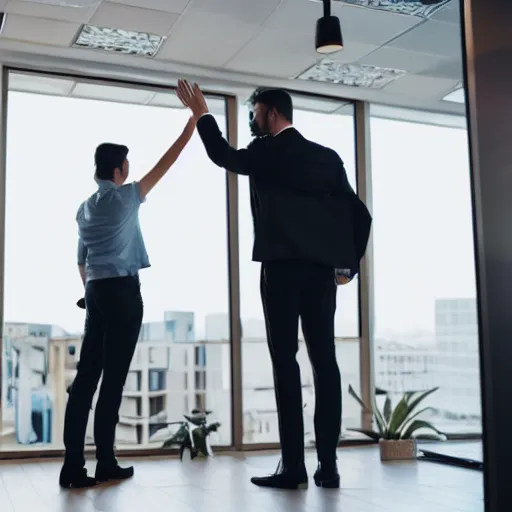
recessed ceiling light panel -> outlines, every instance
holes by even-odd
[[[447,4],[451,0],[332,0],[335,2],[343,3],[363,7],[401,14],[410,15],[421,17],[430,17],[438,10]],[[323,1],[321,0],[312,0],[315,1]]]
[[[84,25],[73,46],[82,48],[95,49],[131,55],[139,55],[151,57],[157,53],[163,41],[163,37],[157,35],[111,28],[88,25]]]
[[[102,1],[100,0],[29,0],[30,2],[50,5],[54,5],[64,7],[87,8],[92,6],[97,5]]]
[[[337,84],[349,86],[377,89],[384,87],[407,73],[406,71],[394,69],[363,65],[345,64],[324,59],[313,66],[297,77],[298,79]]]

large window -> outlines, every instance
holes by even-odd
[[[259,288],[260,264],[252,262],[253,227],[250,202],[248,177],[239,176],[240,279],[242,328],[244,432],[244,443],[258,443],[279,442],[279,437],[272,369],[268,351],[264,320]],[[350,181],[355,190],[356,183],[353,106],[316,98],[294,97],[294,125],[306,138],[334,149],[344,161]],[[337,310],[335,322],[337,355],[342,375],[343,387],[343,427],[348,428],[360,425],[361,411],[347,393],[349,383],[357,390],[360,384],[359,367],[359,339],[358,283],[356,279],[353,283],[338,289]],[[298,359],[301,369],[303,393],[306,442],[314,442],[313,416],[315,407],[313,377],[305,345],[301,337]],[[248,123],[248,108],[244,104],[239,111],[239,147],[245,147],[251,139]]]
[[[4,320],[1,344],[1,397],[0,452],[50,448],[61,449],[67,389],[73,380],[80,354],[84,315],[75,302],[84,294],[76,266],[77,228],[75,218],[79,204],[95,191],[93,157],[97,144],[107,141],[123,143],[130,147],[131,181],[142,177],[179,135],[189,115],[172,91],[113,85],[87,80],[13,72],[9,76],[7,139]],[[374,107],[371,120],[375,302],[375,378],[377,387],[389,391],[396,402],[404,391],[440,388],[430,399],[430,420],[447,433],[481,432],[481,419],[475,277],[467,134],[461,119],[418,112],[404,120],[404,111]],[[213,410],[212,419],[223,424],[211,440],[214,445],[231,445],[231,379],[227,226],[225,172],[211,163],[196,133],[174,167],[141,207],[141,223],[152,267],[141,272],[144,318],[140,338],[125,386],[116,441],[117,448],[159,448],[177,427],[165,427],[195,409]],[[273,379],[259,288],[260,264],[252,262],[253,228],[247,177],[239,176],[240,301],[242,326],[243,414],[244,444],[279,442]],[[334,149],[344,161],[350,182],[356,190],[354,107],[349,103],[296,95],[294,126],[307,138]],[[338,289],[335,342],[343,389],[343,437],[361,423],[361,408],[348,394],[349,384],[359,391],[360,376],[359,284],[359,280]],[[302,375],[306,443],[314,443],[313,415],[315,406],[313,376],[301,332],[298,358]],[[208,104],[222,131],[226,131],[225,102],[221,97],[208,97]],[[247,106],[239,109],[238,130],[240,148],[250,143]],[[93,446],[94,401],[85,443]]]
[[[67,391],[74,377],[80,352],[84,313],[74,304],[83,294],[76,263],[77,230],[75,217],[79,204],[95,190],[93,159],[95,147],[103,141],[120,142],[130,147],[131,181],[141,178],[180,134],[189,115],[172,92],[137,89],[23,74],[9,75],[7,145],[5,305],[2,352],[2,424],[0,428],[0,449],[60,448]],[[144,326],[124,391],[116,442],[118,447],[159,447],[172,432],[162,428],[162,424],[178,421],[195,407],[210,409],[223,426],[212,438],[213,444],[231,445],[231,403],[228,319],[228,292],[225,173],[209,162],[199,137],[195,135],[177,163],[141,207],[141,223],[152,267],[141,272],[142,292],[144,300]],[[222,131],[226,126],[224,99],[208,99]],[[92,444],[92,411],[86,442]]]
[[[481,432],[481,419],[477,315],[474,256],[467,135],[463,120],[451,119],[451,127],[439,125],[442,117],[415,112],[415,123],[391,118],[398,112],[389,111],[385,114],[377,107],[371,120],[372,165],[373,185],[375,297],[375,359],[376,385],[391,392],[396,401],[404,391],[440,388],[430,399],[431,419],[440,429],[450,433]]]

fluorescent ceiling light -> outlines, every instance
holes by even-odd
[[[335,2],[342,3],[373,9],[396,13],[421,17],[430,17],[437,11],[447,4],[451,0],[332,0]],[[323,1],[321,0],[312,0],[315,1]]]
[[[297,77],[298,79],[337,84],[349,86],[377,89],[384,87],[407,73],[406,71],[395,69],[363,65],[345,64],[324,59],[313,66]]]
[[[442,101],[447,101],[462,104],[466,103],[465,102],[465,93],[464,88],[461,87],[451,92],[442,98],[444,100]]]
[[[102,1],[100,0],[29,0],[30,2],[65,7],[85,8],[97,5]]]
[[[100,27],[89,25],[84,25],[73,46],[82,48],[95,49],[132,55],[139,55],[151,57],[155,55],[158,51],[164,38],[160,36],[151,34],[124,30],[105,27]]]

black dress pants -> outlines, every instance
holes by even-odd
[[[77,374],[71,388],[65,415],[64,442],[66,450],[65,465],[71,468],[81,468],[85,465],[84,448],[86,429],[93,398],[101,376],[102,381],[95,412],[94,435],[98,462],[106,466],[111,466],[117,463],[114,451],[115,435],[116,426],[119,420],[118,414],[122,398],[122,392],[136,346],[141,326],[143,314],[143,305],[138,276],[95,280],[87,283],[85,296],[86,304],[86,316],[85,329]]]
[[[304,433],[302,391],[299,365],[297,361],[299,318],[301,319],[303,332],[314,376],[316,406],[314,420],[318,460],[327,463],[336,461],[336,450],[339,440],[341,424],[341,380],[335,352],[334,319],[336,307],[336,287],[333,268],[303,261],[282,260],[263,263],[261,271],[261,293],[265,316],[268,342],[273,368],[283,466],[290,469],[302,466],[304,462]]]

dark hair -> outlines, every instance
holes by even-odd
[[[266,106],[268,110],[274,109],[289,122],[293,123],[293,103],[290,94],[285,91],[280,89],[259,88],[254,91],[249,100],[250,105],[254,107],[258,102]]]
[[[127,146],[110,143],[103,143],[96,148],[95,155],[96,177],[101,180],[112,180],[114,177],[114,172],[116,168],[121,169],[129,151]]]

